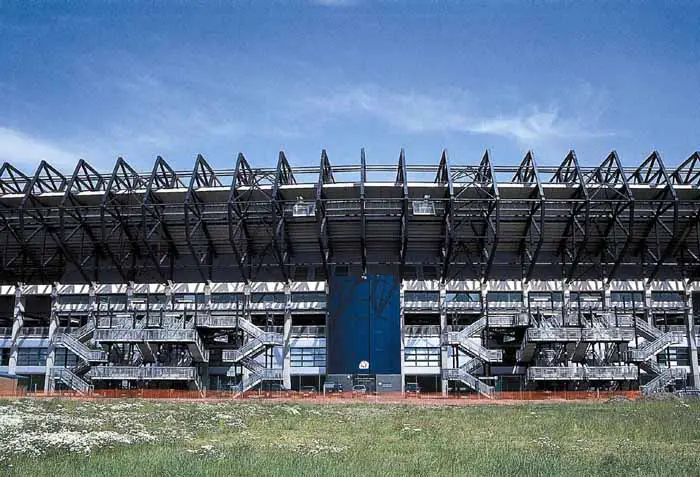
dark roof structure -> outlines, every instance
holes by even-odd
[[[89,282],[254,281],[321,280],[333,273],[370,273],[389,270],[407,279],[583,279],[700,277],[700,155],[697,151],[675,169],[668,169],[656,151],[635,168],[624,168],[613,151],[597,167],[582,167],[572,150],[558,166],[540,166],[529,152],[518,166],[496,166],[487,151],[476,165],[452,164],[444,150],[435,166],[408,165],[403,149],[395,165],[368,165],[363,150],[358,165],[333,165],[324,150],[315,167],[292,167],[281,151],[275,168],[255,168],[239,153],[233,169],[215,171],[200,154],[191,171],[176,171],[160,156],[149,173],[140,173],[120,157],[110,173],[100,173],[82,159],[67,176],[45,161],[32,174],[25,174],[6,162],[0,169],[0,280],[5,283]]]

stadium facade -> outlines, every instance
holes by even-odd
[[[334,165],[323,151],[319,166],[292,168],[282,152],[274,169],[255,168],[240,154],[233,169],[215,170],[199,155],[192,171],[175,171],[159,156],[150,172],[141,174],[119,157],[111,173],[101,174],[82,159],[68,176],[44,161],[32,175],[5,163],[0,171],[0,372],[29,376],[31,390],[70,388],[85,394],[96,388],[145,387],[248,390],[276,381],[292,389],[332,382],[349,386],[362,383],[379,392],[402,390],[407,383],[417,383],[426,391],[466,390],[492,396],[496,390],[537,389],[643,389],[648,392],[700,384],[696,339],[700,310],[700,154],[695,153],[678,167],[667,168],[656,151],[635,168],[624,168],[614,151],[595,167],[582,167],[572,150],[558,166],[540,166],[529,152],[518,166],[496,166],[487,152],[475,165],[451,164],[445,151],[434,165],[408,166],[403,150],[393,166],[368,165],[363,150],[358,165]]]

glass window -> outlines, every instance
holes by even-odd
[[[291,367],[326,367],[326,348],[297,348],[293,347],[290,349]]]
[[[244,295],[240,294],[222,293],[215,293],[211,295],[211,300],[212,304],[229,304],[242,303],[243,301]]]
[[[273,303],[282,304],[286,303],[286,295],[283,293],[253,293],[251,296],[251,300],[253,304],[260,303]]]
[[[528,296],[530,307],[533,308],[547,309],[556,307],[555,305],[559,306],[563,300],[563,294],[560,292],[531,292]]]
[[[97,295],[96,299],[99,304],[110,305],[110,304],[114,305],[119,304],[126,304],[127,300],[127,296],[123,294],[106,294],[102,295]]]
[[[18,352],[17,362],[17,366],[46,366],[46,358],[47,348],[20,348]]]
[[[404,351],[404,362],[407,367],[440,367],[440,348],[436,347],[407,347]]]
[[[500,302],[515,303],[522,303],[522,292],[488,292],[487,297],[487,302],[492,303]]]
[[[446,300],[448,303],[453,302],[457,302],[461,303],[466,302],[473,302],[477,303],[481,301],[481,296],[479,292],[446,292]]]
[[[305,293],[291,293],[291,301],[296,303],[301,302],[326,302],[326,294],[323,292],[309,292]]]
[[[439,302],[439,292],[427,291],[405,291],[404,294],[404,301],[411,302]]]
[[[670,359],[671,363],[677,366],[689,366],[690,364],[688,348],[676,347],[674,348],[669,348],[666,352],[662,352],[657,355],[658,363],[662,365],[668,365]]]
[[[11,352],[10,348],[3,348],[1,349],[0,350],[0,366],[9,366],[10,352]]]
[[[133,294],[132,299],[132,303],[137,304],[146,304],[150,305],[167,304],[169,298],[164,294]]]
[[[174,294],[174,304],[200,304],[204,303],[205,299],[205,295],[201,293],[195,294]]]
[[[659,292],[652,292],[652,301],[669,303],[676,302],[684,303],[685,299],[684,294],[681,292],[657,291]]]
[[[603,300],[602,294],[598,292],[570,292],[570,302],[576,304],[580,307],[584,307],[598,305],[602,304]]]
[[[76,305],[85,304],[85,305],[89,304],[89,295],[59,295],[59,304],[65,304]]]
[[[643,307],[644,303],[644,299],[643,292],[621,291],[611,291],[611,302],[614,304],[618,304],[620,303],[628,307]]]

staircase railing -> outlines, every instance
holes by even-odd
[[[467,326],[463,329],[457,333],[459,334],[462,339],[467,339],[477,335],[485,329],[487,325],[487,317],[481,317],[476,321]]]
[[[647,395],[662,391],[670,383],[676,380],[685,380],[686,376],[686,371],[681,368],[665,368],[663,372],[641,387],[643,394]]]
[[[470,374],[459,368],[455,369],[447,369],[443,370],[443,379],[452,380],[458,380],[463,382],[473,390],[487,397],[492,398],[495,392],[495,388],[487,384]]]
[[[92,335],[95,329],[95,325],[94,321],[90,320],[84,325],[77,329],[74,330],[69,334],[78,340],[82,341]]]
[[[78,376],[69,369],[62,367],[52,367],[50,378],[57,379],[64,383],[65,385],[78,392],[85,395],[89,394],[93,391],[94,387]]]
[[[253,338],[249,339],[247,343],[235,350],[224,350],[222,353],[222,361],[229,362],[237,362],[244,358],[249,356],[262,347],[267,346],[281,346],[283,343],[283,337],[280,333],[264,332],[263,333]]]
[[[643,346],[636,349],[631,349],[627,351],[627,360],[634,362],[645,361],[672,344],[676,344],[682,342],[683,338],[682,334],[675,332],[670,332],[663,334],[655,340],[647,342]]]
[[[86,345],[69,334],[61,333],[57,333],[55,337],[55,343],[60,346],[62,345],[84,360],[90,362],[103,362],[108,360],[105,352],[101,350],[95,350],[91,349]]]

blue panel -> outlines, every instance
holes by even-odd
[[[358,373],[377,374],[393,374],[400,373],[400,319],[399,284],[396,277],[369,275],[365,278],[359,277],[333,277],[330,284],[330,290],[327,347],[327,374],[354,374]],[[359,364],[366,360],[370,365],[369,369],[360,369]]]

